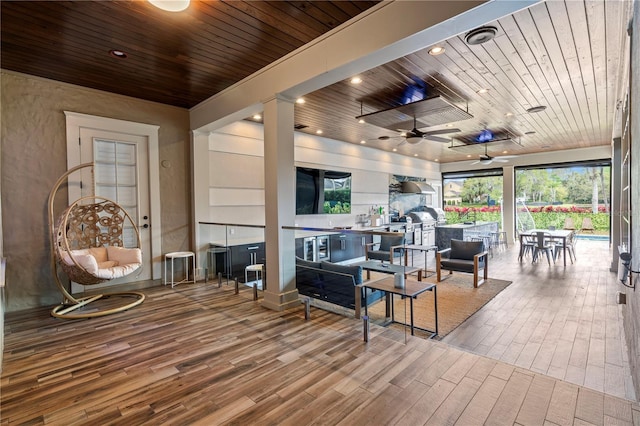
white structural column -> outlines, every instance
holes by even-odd
[[[503,230],[507,232],[506,238],[510,244],[514,244],[515,238],[515,184],[514,165],[503,166],[503,225],[502,223]]]
[[[265,175],[265,232],[266,254],[266,288],[262,305],[273,310],[283,310],[299,304],[298,295],[295,283],[295,239],[291,231],[283,231],[281,226],[293,226],[295,218],[295,178],[294,155],[294,102],[277,96],[264,102],[264,153]]]

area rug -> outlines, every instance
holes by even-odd
[[[473,287],[473,275],[455,273],[437,284],[434,276],[423,280],[437,285],[438,327],[438,339],[441,339],[461,324],[508,286],[512,282],[489,278],[477,288]],[[434,330],[435,326],[433,306],[433,292],[424,292],[414,300],[414,324],[419,327]],[[394,296],[394,311],[395,321],[410,323],[410,310],[409,300],[403,299],[398,296]],[[368,307],[370,321],[378,323],[385,318],[385,301],[383,299]],[[393,327],[404,327],[394,323]]]

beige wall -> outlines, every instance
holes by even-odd
[[[13,72],[1,70],[0,120],[2,152],[1,179],[1,198],[4,255],[7,259],[6,311],[20,310],[30,307],[57,304],[62,300],[52,279],[49,262],[50,251],[48,242],[46,204],[50,188],[66,169],[66,139],[64,110],[68,111],[149,124],[159,125],[159,160],[170,160],[170,167],[160,169],[162,244],[162,252],[190,249],[191,229],[189,114],[188,110],[52,81]]]

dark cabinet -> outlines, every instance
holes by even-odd
[[[372,235],[366,235],[334,234],[330,236],[330,247],[331,245],[330,253],[332,262],[339,262],[365,256],[365,244],[372,242]]]
[[[259,243],[240,245],[230,247],[231,267],[231,271],[232,277],[238,277],[240,282],[244,282],[244,273],[246,266],[258,263],[265,263],[265,245],[263,241]]]

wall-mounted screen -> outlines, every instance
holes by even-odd
[[[346,214],[351,213],[351,173],[316,169],[310,168],[296,167],[296,215],[321,214]]]

